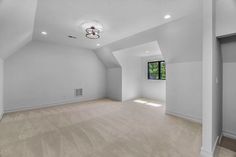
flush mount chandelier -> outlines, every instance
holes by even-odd
[[[96,39],[100,38],[100,34],[99,36],[100,31],[93,26],[91,26],[91,27],[86,29],[86,37],[90,39]]]
[[[100,38],[100,33],[103,29],[103,26],[99,23],[96,21],[88,21],[90,22],[86,22],[82,24],[82,28],[85,32],[86,34],[85,36],[90,39],[96,39]]]

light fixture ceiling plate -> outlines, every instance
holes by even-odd
[[[93,27],[94,27],[101,32],[102,30],[103,32],[103,28],[102,24],[98,23],[100,22],[94,21],[85,21],[87,22],[83,22],[81,25],[82,28],[85,32],[86,30],[87,29]]]

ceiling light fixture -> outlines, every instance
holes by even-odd
[[[144,51],[147,53],[149,53],[149,51]]]
[[[97,45],[98,46],[100,46],[99,42]]]
[[[103,29],[103,26],[99,23],[96,21],[89,21],[91,22],[86,22],[82,24],[82,27],[86,34],[85,36],[90,39],[96,39],[100,38],[100,33]]]
[[[47,35],[47,32],[46,31],[42,31],[41,34],[43,35]]]
[[[164,16],[164,19],[170,19],[171,17],[172,16],[168,14]]]
[[[100,34],[99,36],[100,32],[98,29],[93,26],[91,26],[91,27],[86,29],[86,37],[90,39],[96,39],[100,38]]]

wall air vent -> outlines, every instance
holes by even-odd
[[[77,98],[78,97],[83,95],[83,89],[81,88],[80,89],[76,89],[74,90],[74,94]]]

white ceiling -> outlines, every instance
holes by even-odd
[[[171,21],[183,17],[196,9],[199,5],[199,0],[115,0],[64,0],[39,0],[38,3],[35,22],[35,26],[33,39],[38,40],[42,40],[71,45],[92,49],[97,48],[95,44],[99,43],[103,46],[116,41],[151,28]],[[80,29],[79,24],[87,20],[96,20],[104,25],[104,30],[101,35],[102,37],[98,40],[92,40],[86,39]],[[173,17],[168,20],[163,19],[165,14],[169,14]],[[43,37],[40,33],[42,31],[47,31],[48,35]],[[77,39],[71,39],[66,36],[71,35],[77,36]]]
[[[129,48],[123,49],[113,52],[114,54],[118,54],[130,56],[142,57],[151,56],[162,56],[162,55],[159,45],[157,41],[153,41],[153,42],[146,43],[144,44]]]
[[[35,15],[36,10],[37,0],[0,0],[0,53],[0,57],[4,59],[5,59],[9,56],[32,40],[32,36],[34,27],[34,23]]]
[[[110,68],[118,67],[116,61],[115,63],[113,58],[113,63],[110,62],[110,60],[108,62],[107,56],[109,56],[109,59],[113,56],[108,52],[113,52],[140,45],[154,41],[157,41],[161,50],[162,55],[166,62],[170,63],[189,62],[201,61],[202,59],[202,7],[199,7],[199,9],[185,17],[148,30],[128,37],[124,39],[114,42],[103,47],[95,50],[97,55],[102,61],[106,63],[105,65]],[[106,55],[106,59],[102,59],[105,58]]]

